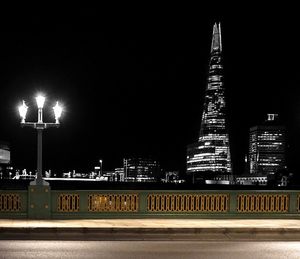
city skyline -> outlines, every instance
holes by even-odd
[[[97,32],[97,25],[93,23],[96,13],[82,23],[82,28],[89,27],[91,31],[76,31],[75,20],[58,17],[54,30],[39,30],[48,24],[40,17],[38,26],[34,20],[26,22],[40,32],[27,32],[24,28],[14,33],[5,32],[1,44],[1,80],[2,90],[0,139],[11,143],[12,151],[12,161],[24,166],[36,164],[36,137],[34,131],[20,128],[17,107],[21,100],[28,100],[32,110],[31,117],[35,115],[34,97],[38,90],[47,95],[46,114],[56,99],[63,102],[66,110],[62,117],[60,129],[47,132],[44,139],[44,167],[92,168],[102,158],[104,167],[111,168],[119,166],[124,156],[151,156],[160,161],[163,168],[184,170],[186,145],[195,141],[200,128],[199,122],[202,112],[201,97],[205,91],[211,32],[211,26],[216,22],[221,22],[224,36],[224,68],[229,120],[234,172],[239,174],[243,168],[243,158],[247,151],[249,128],[263,120],[266,113],[278,113],[287,127],[291,145],[290,158],[293,164],[292,169],[297,168],[297,149],[300,139],[297,135],[300,123],[297,113],[299,109],[299,79],[293,75],[297,72],[297,53],[292,56],[287,53],[292,46],[289,37],[297,26],[289,21],[279,22],[275,16],[261,17],[254,21],[247,16],[240,22],[224,17],[204,17],[196,23],[184,22],[184,26],[179,28],[175,23],[165,32],[166,23],[152,24],[153,28],[142,35],[137,33],[133,36],[121,34],[115,40],[107,34]],[[47,121],[51,119],[50,115],[45,114]],[[77,14],[83,19],[87,15]]]

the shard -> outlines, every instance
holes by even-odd
[[[223,180],[227,179],[231,176],[232,168],[230,155],[229,138],[226,123],[226,112],[225,91],[223,79],[222,49],[221,30],[220,24],[214,24],[213,31],[208,76],[203,109],[199,138],[197,142],[187,147],[187,173],[199,177],[206,175],[208,175],[214,179]]]

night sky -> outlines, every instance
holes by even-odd
[[[198,139],[207,75],[213,23],[221,21],[222,32],[226,96],[233,166],[236,174],[242,173],[244,156],[247,152],[249,127],[262,122],[268,113],[279,113],[282,123],[287,126],[289,141],[288,159],[290,169],[295,173],[300,165],[298,148],[300,140],[299,20],[290,8],[273,10],[242,7],[236,11],[211,13],[208,8],[196,9],[192,6],[174,9],[145,13],[145,9],[136,16],[126,13],[121,14],[92,8],[58,10],[44,7],[38,12],[3,10],[0,39],[0,139],[11,144],[11,156],[13,165],[22,168],[36,168],[36,133],[33,129],[20,127],[17,107],[24,98],[30,107],[27,121],[34,121],[38,118],[34,97],[37,92],[45,93],[47,99],[44,110],[44,122],[54,122],[52,107],[56,100],[62,101],[65,109],[59,129],[49,129],[44,132],[44,169],[52,168],[60,171],[73,169],[92,170],[101,157],[105,171],[122,165],[123,157],[137,156],[158,159],[164,169],[185,171],[186,145],[194,142]]]

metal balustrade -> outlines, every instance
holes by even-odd
[[[237,197],[238,202],[237,209],[238,212],[259,213],[263,212],[280,213],[285,213],[289,211],[289,195],[287,194],[239,194]]]
[[[3,193],[5,194],[0,194],[0,212],[17,212],[21,211],[21,199],[19,194],[11,193]]]
[[[139,207],[139,198],[138,194],[92,194],[88,195],[88,211],[95,212],[137,212]]]
[[[228,212],[228,204],[229,194],[149,194],[147,200],[147,210],[151,212]]]
[[[57,199],[57,211],[60,212],[78,212],[79,210],[79,201],[80,199],[79,194],[60,194]]]
[[[139,190],[132,191],[128,190],[110,190],[106,191],[90,190],[79,190],[75,191],[53,190],[49,188],[43,188],[32,191],[32,186],[26,191],[18,191],[0,190],[0,218],[51,218],[55,219],[74,218],[90,218],[131,217],[152,218],[154,217],[201,218],[295,218],[300,219],[300,191],[296,190],[283,190],[279,191],[273,190],[264,191],[250,190],[240,190],[236,191],[224,190]]]

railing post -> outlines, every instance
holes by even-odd
[[[94,194],[91,192],[83,191],[79,191],[81,192],[78,192],[79,196],[79,212],[82,213],[89,213],[89,209],[88,211],[89,205],[89,200],[88,198],[89,194]]]
[[[51,217],[51,199],[50,186],[40,185],[29,185],[28,188],[28,218],[31,219],[50,219]]]
[[[229,194],[229,213],[232,214],[236,215],[237,213],[237,201],[238,193],[234,191],[235,192],[231,191]]]
[[[291,191],[289,195],[289,213],[295,214],[298,213],[298,207],[297,209],[298,203],[298,193],[294,191]]]
[[[148,192],[140,192],[139,195],[139,213],[142,214],[142,215],[147,214],[147,200]]]

